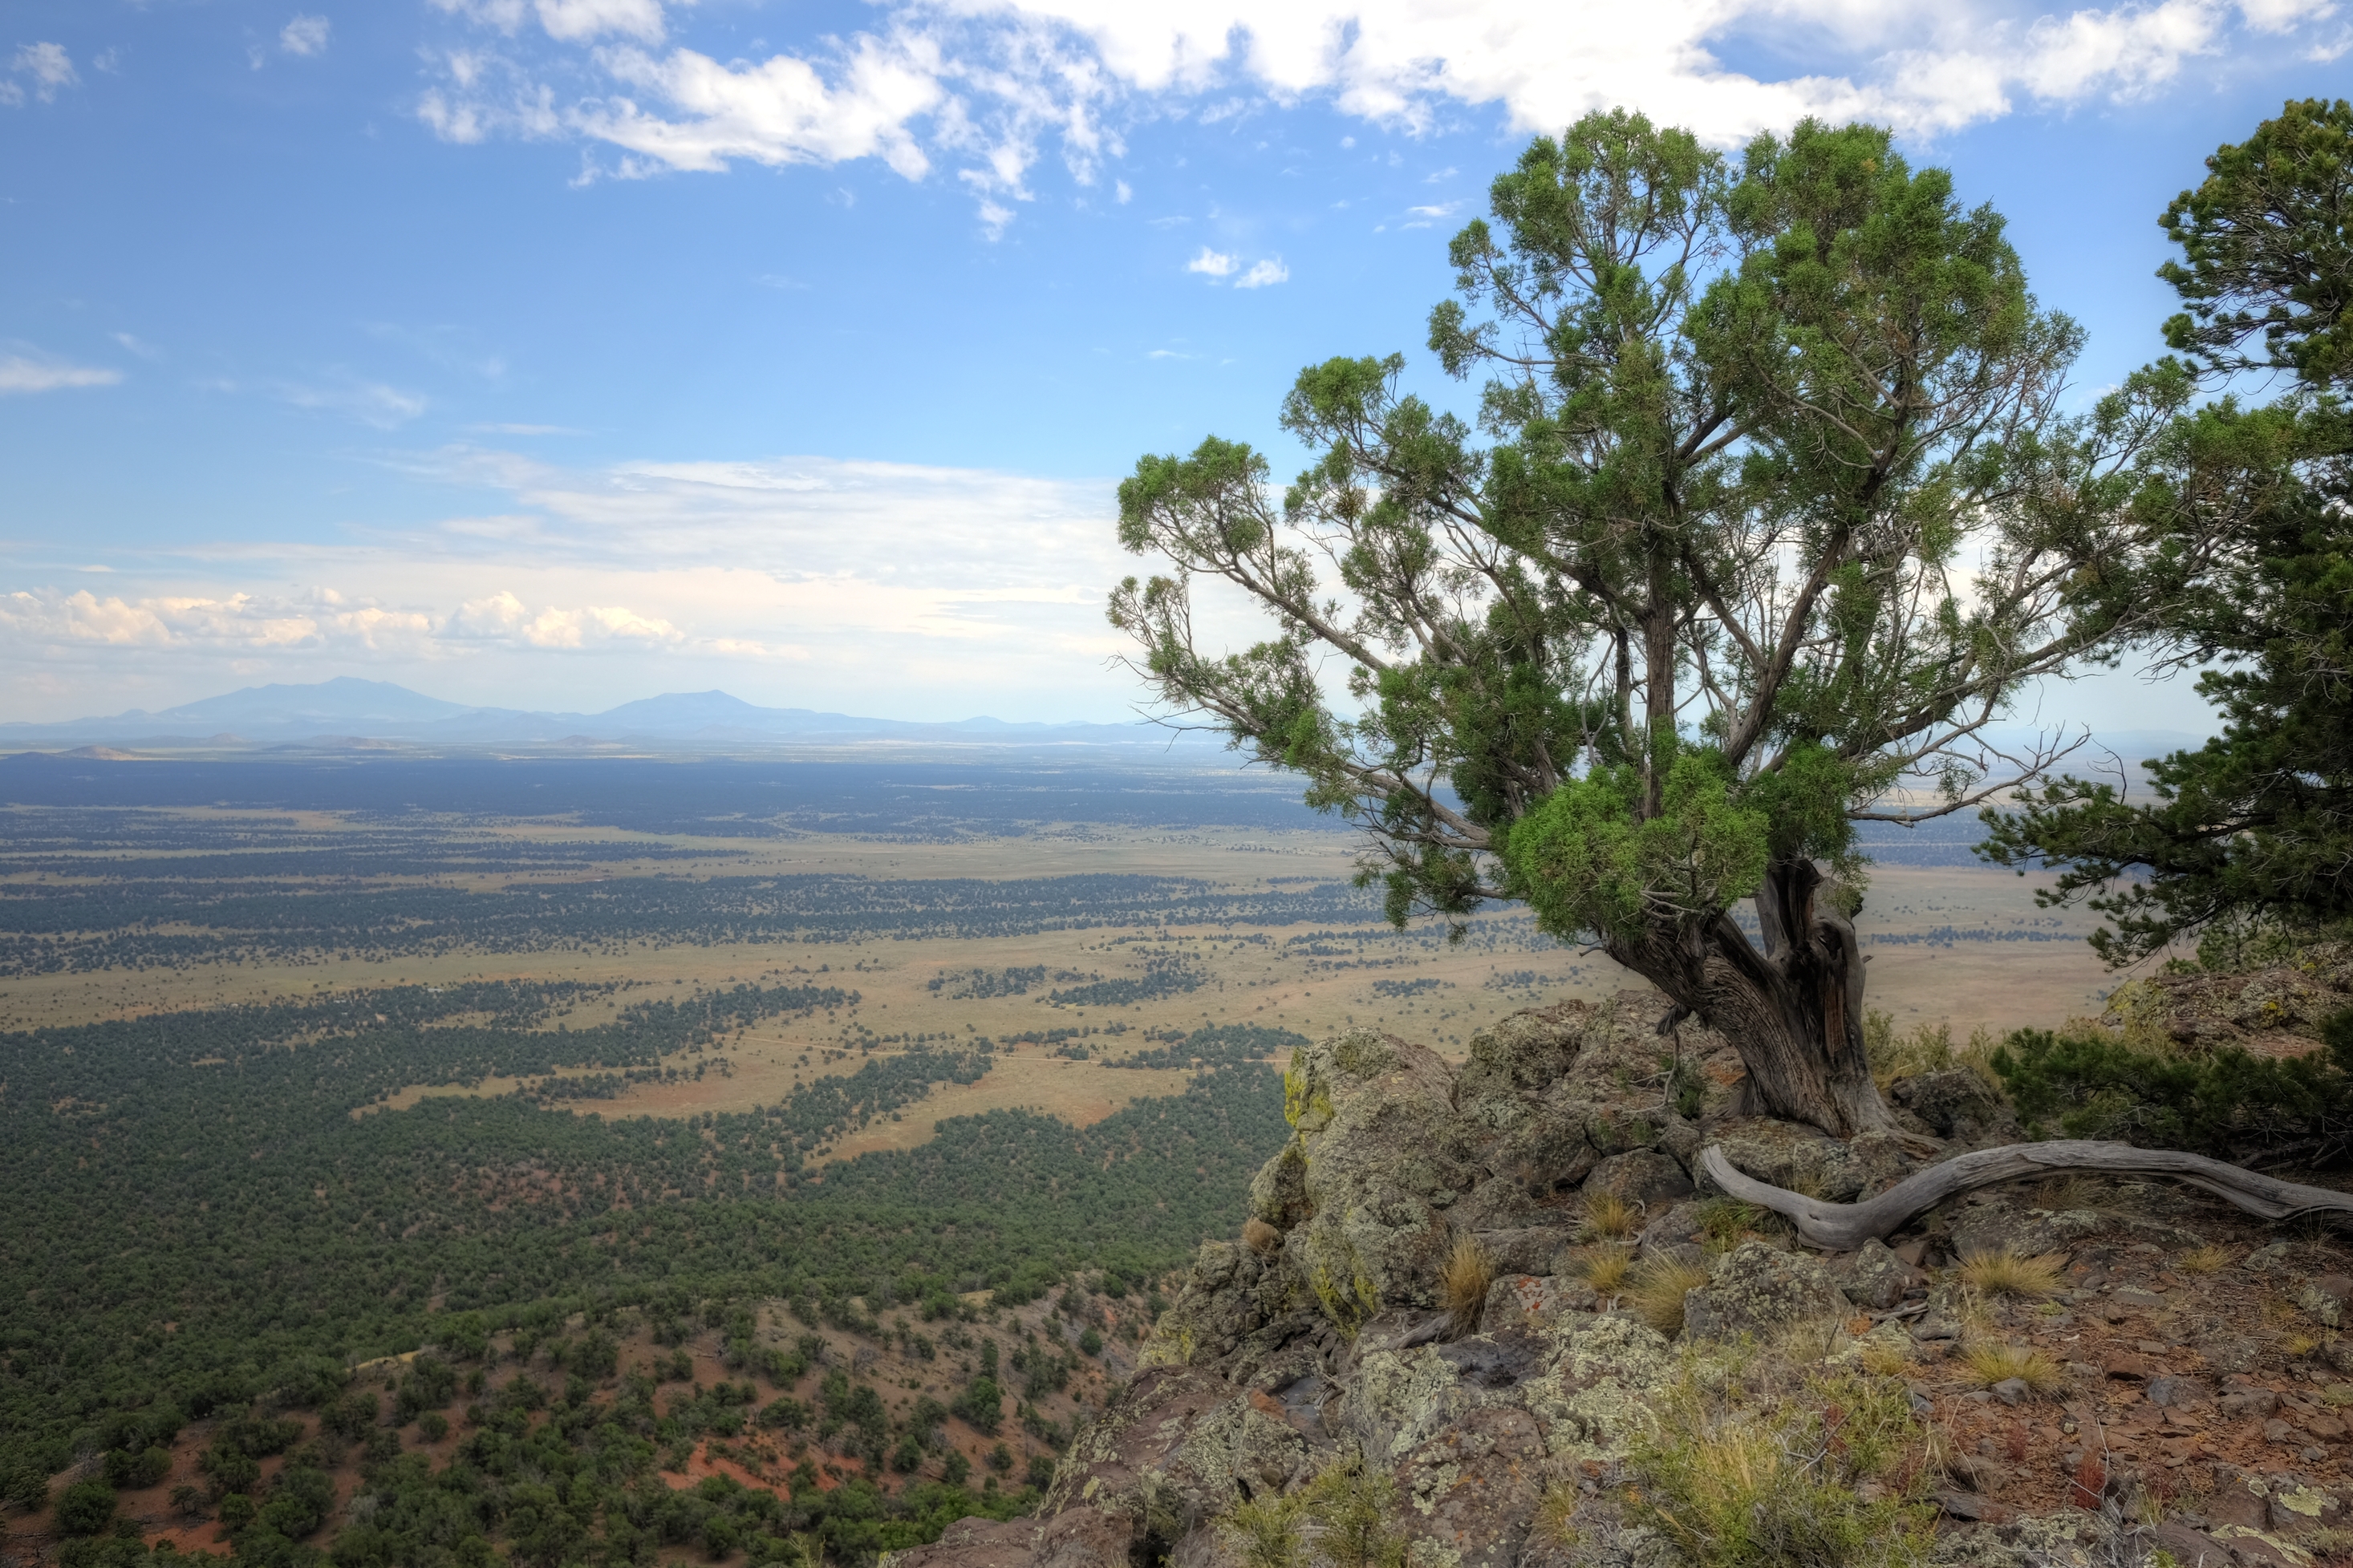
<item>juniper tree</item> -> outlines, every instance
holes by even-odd
[[[1593,941],[1738,1047],[1756,1108],[1843,1134],[1891,1125],[1864,1058],[1857,820],[1913,823],[1963,808],[2041,771],[2059,747],[1999,750],[1988,731],[2029,684],[2101,653],[2144,613],[2131,595],[2147,529],[2128,502],[2141,451],[2188,392],[2182,372],[2154,370],[2074,418],[2059,409],[2080,329],[2038,305],[1996,212],[1960,205],[1946,171],[1911,168],[1879,129],[1806,123],[1729,160],[1622,110],[1533,142],[1451,247],[1457,294],[1430,315],[1428,346],[1450,375],[1484,380],[1472,421],[1402,391],[1403,358],[1337,358],[1302,372],[1282,408],[1282,426],[1319,456],[1277,499],[1263,454],[1213,437],[1187,456],[1146,456],[1120,489],[1120,541],[1166,569],[1114,590],[1109,615],[1138,645],[1130,662],[1171,712],[1218,727],[1256,761],[1303,774],[1309,802],[1359,824],[1391,920],[1431,912],[1454,923],[1492,900],[1524,900],[1555,936]],[[1192,590],[1206,580],[1240,590],[1273,620],[1271,637],[1239,653],[1203,645]],[[1753,900],[1755,936],[1733,911]]]
[[[2168,339],[2215,382],[2253,372],[2285,373],[2288,389],[2257,407],[2227,395],[2179,420],[2159,446],[2141,502],[2163,543],[2140,596],[2161,610],[2153,626],[2167,667],[2201,668],[2200,689],[2226,721],[2223,732],[2202,747],[2150,762],[2153,798],[2131,799],[2109,784],[2067,777],[2022,797],[2016,812],[1990,813],[1987,856],[2003,864],[2062,866],[2046,902],[2087,898],[2110,921],[2093,940],[2112,963],[2133,962],[2192,935],[2234,949],[2251,936],[2302,938],[2353,919],[2353,105],[2302,100],[2208,160],[2208,178],[2170,205],[2160,221],[2184,255],[2160,270],[2189,308],[2168,323]]]

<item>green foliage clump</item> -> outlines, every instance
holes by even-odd
[[[2147,1047],[2085,1025],[2055,1031],[2023,1029],[2012,1033],[1990,1060],[2030,1131],[2187,1150],[2239,1163],[2295,1162],[2316,1166],[2342,1163],[2353,1151],[2353,1009],[2328,1019],[2323,1029],[2324,1051],[2291,1058],[2257,1057],[2233,1046],[2191,1050]]]
[[[1707,748],[1680,752],[1667,772],[1661,810],[1646,818],[1636,809],[1643,780],[1632,765],[1601,770],[1561,784],[1509,827],[1501,853],[1514,893],[1527,900],[1544,928],[1556,936],[1635,940],[1650,923],[1696,926],[1756,889],[1766,870],[1771,828],[1767,814],[1734,801],[1718,755]]]

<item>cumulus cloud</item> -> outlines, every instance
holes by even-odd
[[[1278,258],[1261,259],[1253,264],[1235,283],[1236,289],[1254,289],[1283,283],[1289,279],[1290,275],[1286,265]]]
[[[1198,254],[1185,265],[1187,272],[1205,275],[1213,279],[1222,279],[1232,274],[1240,265],[1238,259],[1234,255],[1219,252],[1205,245]]]
[[[0,104],[15,107],[25,104],[28,82],[32,96],[44,103],[52,101],[61,89],[79,84],[79,78],[65,47],[52,41],[19,45],[8,61],[8,78],[0,79]],[[14,79],[20,77],[27,82]]]
[[[0,352],[0,395],[111,385],[122,380],[121,373],[110,368],[76,364],[34,352]]]
[[[331,23],[326,16],[298,14],[284,26],[280,34],[280,47],[287,53],[301,57],[313,57],[324,53],[330,41]]]
[[[658,0],[431,0],[443,12],[542,51],[492,71],[471,47],[444,50],[441,79],[418,99],[417,114],[444,139],[465,142],[497,133],[576,136],[618,153],[604,175],[719,171],[733,163],[831,163],[872,157],[911,180],[953,163],[992,234],[1012,220],[1034,166],[1050,144],[1082,186],[1124,153],[1118,125],[1168,110],[1206,122],[1317,96],[1362,119],[1419,133],[1461,106],[1499,106],[1514,130],[1556,129],[1587,110],[1629,104],[1725,145],[1808,115],[1873,118],[1917,135],[1951,131],[2030,104],[2057,106],[2146,97],[2177,81],[2189,63],[2260,47],[2318,57],[2337,46],[2312,33],[2338,10],[2333,0],[2138,0],[2047,13],[2023,0],[1964,0],[1934,8],[1891,0],[1663,0],[1642,8],[1525,5],[1517,0],[1305,0],[1283,6],[1211,0],[885,0],[873,29],[743,60],[665,46],[676,19]],[[1737,69],[1725,56],[1760,32],[1816,67],[1777,77]],[[561,102],[549,82],[585,74],[597,86]]]
[[[1118,718],[1134,695],[1104,663],[1118,643],[1101,616],[1105,593],[1130,566],[1114,543],[1113,486],[976,470],[801,458],[563,467],[500,447],[458,446],[406,458],[411,472],[460,493],[501,495],[501,506],[396,532],[354,532],[333,543],[181,546],[169,558],[116,556],[101,594],[0,565],[0,703],[9,717],[69,716],[184,700],[206,687],[353,673],[504,704],[597,710],[647,692],[721,686],[759,701],[898,715]]]

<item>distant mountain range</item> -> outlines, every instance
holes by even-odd
[[[0,749],[64,745],[97,747],[233,748],[298,744],[346,747],[397,742],[425,745],[544,745],[577,748],[642,743],[760,744],[888,740],[1000,744],[1167,744],[1170,731],[1149,724],[1014,723],[984,717],[944,723],[923,723],[752,704],[719,690],[664,695],[631,701],[596,714],[543,712],[460,704],[427,696],[396,684],[345,677],[317,683],[261,685],[157,711],[139,710],[61,722],[0,724]]]

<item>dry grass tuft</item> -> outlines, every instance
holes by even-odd
[[[2189,1274],[2200,1276],[2212,1274],[2230,1265],[2233,1260],[2233,1253],[2230,1248],[2217,1244],[2210,1244],[2183,1253],[2176,1261],[2176,1267]]]
[[[1253,1250],[1262,1255],[1270,1255],[1281,1248],[1283,1239],[1282,1233],[1275,1226],[1262,1220],[1254,1217],[1245,1222],[1241,1231],[1242,1241]]]
[[[1580,1236],[1587,1240],[1625,1240],[1636,1236],[1641,1225],[1641,1214],[1638,1207],[1614,1194],[1599,1194],[1587,1196]]]
[[[1626,1294],[1629,1300],[1650,1327],[1671,1338],[1680,1333],[1683,1328],[1684,1297],[1689,1290],[1707,1285],[1709,1274],[1702,1264],[1668,1257],[1648,1259],[1630,1274]]]
[[[1474,1330],[1496,1274],[1493,1259],[1475,1237],[1467,1236],[1458,1238],[1440,1275],[1442,1300],[1457,1325],[1465,1332]]]
[[[1865,1372],[1877,1376],[1896,1376],[1909,1371],[1913,1359],[1906,1346],[1881,1338],[1865,1340],[1858,1353],[1857,1360]]]
[[[1563,1481],[1556,1480],[1547,1485],[1540,1501],[1535,1527],[1541,1538],[1559,1546],[1569,1547],[1577,1544],[1578,1533],[1574,1523],[1582,1500],[1577,1489]]]
[[[1633,1261],[1632,1248],[1620,1244],[1611,1244],[1595,1247],[1582,1258],[1577,1266],[1578,1273],[1594,1290],[1604,1296],[1618,1294],[1624,1287]]]
[[[1961,1259],[1957,1269],[1963,1286],[1988,1298],[2039,1299],[2052,1296],[2061,1289],[2065,1258],[2059,1255],[2021,1256],[2006,1248],[1973,1254]]]
[[[2033,1394],[2047,1394],[2064,1385],[2065,1372],[2054,1359],[2040,1350],[1992,1342],[1981,1342],[1967,1347],[1962,1357],[1971,1375],[1988,1389],[2010,1379],[2021,1381]]]

